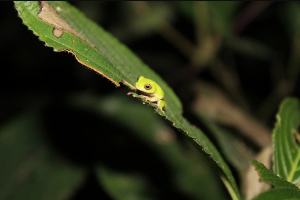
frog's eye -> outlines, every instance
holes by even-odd
[[[146,90],[150,90],[152,88],[151,84],[148,83],[144,85],[144,87]]]

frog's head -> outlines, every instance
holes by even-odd
[[[144,92],[145,93],[151,94],[155,92],[155,84],[157,84],[153,81],[149,79],[145,78],[142,76],[140,76],[137,81],[135,87],[136,85],[136,88],[140,91]]]

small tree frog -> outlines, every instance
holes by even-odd
[[[166,113],[162,110],[166,107],[166,104],[164,100],[164,93],[160,86],[154,81],[150,79],[145,78],[142,76],[140,76],[137,81],[135,85],[136,89],[142,92],[143,95],[139,95],[142,97],[146,100],[150,101],[151,102],[156,102],[159,110],[160,109],[163,113]]]

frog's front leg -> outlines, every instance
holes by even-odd
[[[139,96],[148,101],[152,102],[156,102],[157,100],[157,98],[153,97],[151,97],[143,95],[139,95]]]

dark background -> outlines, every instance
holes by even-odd
[[[127,88],[116,89],[109,81],[78,63],[71,54],[54,52],[52,48],[46,46],[25,26],[17,15],[13,2],[1,2],[0,11],[1,28],[0,39],[1,68],[0,75],[0,127],[3,126],[23,110],[46,106],[48,109],[46,113],[50,116],[64,117],[66,107],[55,104],[69,94],[89,91],[101,96],[108,95],[119,90],[126,95]],[[275,120],[274,116],[281,101],[285,96],[300,96],[300,89],[299,74],[295,74],[295,83],[284,88],[282,93],[278,94],[271,103],[275,105],[269,109],[267,115],[262,114],[264,110],[259,110],[272,91],[281,81],[290,78],[285,73],[291,58],[294,54],[295,66],[299,68],[300,50],[296,42],[300,35],[292,34],[288,27],[289,21],[285,21],[283,16],[288,13],[285,2],[276,2],[268,4],[259,14],[245,13],[250,6],[257,6],[257,11],[264,6],[247,2],[242,2],[233,14],[230,28],[236,37],[250,43],[254,41],[271,50],[272,54],[267,56],[262,54],[255,55],[256,49],[251,45],[249,52],[242,42],[236,44],[242,51],[232,45],[232,40],[223,35],[224,41],[218,50],[215,56],[232,69],[233,68],[237,76],[240,87],[248,103],[250,113],[267,126],[272,129]],[[193,82],[200,80],[213,84],[226,92],[226,88],[211,72],[208,66],[202,70],[195,70],[196,66],[171,43],[156,30],[137,30],[133,35],[126,10],[128,6],[125,2],[70,2],[93,20],[117,37],[164,79],[172,87],[183,103],[186,118],[194,123],[194,115],[188,111],[194,99],[194,94],[186,92]],[[166,3],[170,8],[169,20],[173,27],[194,44],[196,43],[195,27],[193,21],[184,14],[178,5],[173,2]],[[86,193],[90,193],[93,197],[107,196],[91,173],[85,184],[74,199],[82,199]],[[93,159],[85,157],[85,153],[77,150],[77,154],[72,159],[84,163],[93,163]],[[86,148],[90,145],[87,141],[85,148],[89,152],[94,151]],[[250,16],[249,22],[240,20],[248,18],[244,16]],[[63,130],[63,123],[55,128]],[[76,151],[75,145],[67,151]],[[67,112],[75,118],[81,116]],[[297,23],[300,19],[295,19]],[[55,145],[60,146],[59,142]],[[73,155],[68,152],[66,154]]]

